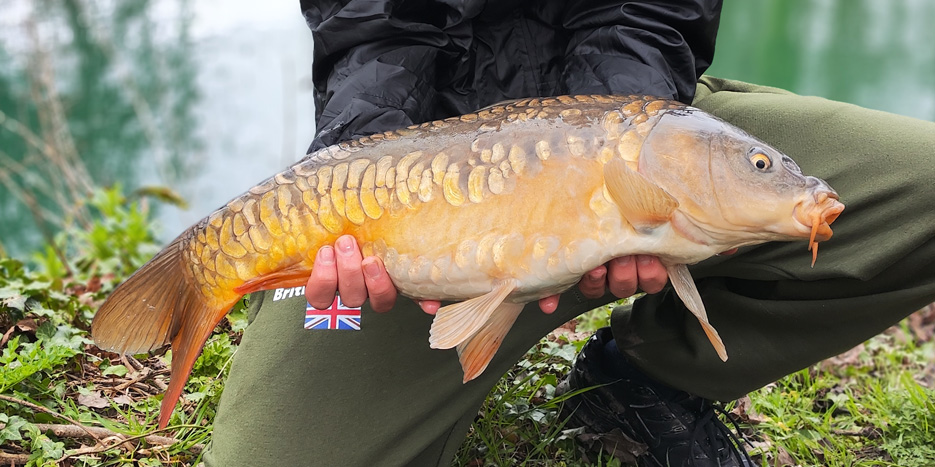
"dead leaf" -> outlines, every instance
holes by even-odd
[[[926,307],[909,316],[908,321],[909,328],[917,341],[920,343],[929,342],[935,337],[935,304],[931,304]]]
[[[0,347],[5,347],[7,342],[10,338],[14,330],[16,329],[15,326],[11,326],[3,335],[0,339]]]
[[[19,321],[7,330],[0,339],[0,347],[5,346],[7,341],[11,338],[14,331],[18,330],[24,333],[34,333],[38,329],[39,325],[35,319],[27,318]]]
[[[777,456],[773,460],[772,465],[775,467],[794,467],[798,465],[795,460],[792,456],[786,449],[779,445],[776,446],[778,452]]]
[[[102,359],[107,359],[113,361],[119,360],[121,356],[120,354],[103,350],[92,344],[85,344],[84,349],[85,353],[87,354],[96,356]]]
[[[752,408],[752,402],[749,396],[744,396],[736,401],[736,404],[730,413],[738,422],[751,425],[761,424],[769,421],[769,418],[755,412]]]
[[[854,367],[861,368],[868,366],[868,359],[862,358],[866,351],[865,344],[859,344],[853,348],[836,356],[821,361],[818,365],[818,369],[822,372],[826,372],[831,374],[838,375],[846,384],[851,379],[842,374],[841,369]]]
[[[87,292],[95,293],[101,289],[102,283],[100,276],[93,276],[88,282],[86,286]]]
[[[123,394],[113,398],[112,401],[118,405],[122,406],[126,405],[130,405],[134,402],[133,399],[126,394]]]
[[[576,330],[578,322],[574,319],[567,322],[550,332],[546,337],[552,342],[556,342],[563,340],[567,343],[576,342],[586,340],[591,337],[592,332],[579,332]]]
[[[87,407],[94,408],[104,408],[110,406],[109,402],[101,395],[101,391],[94,391],[87,395],[81,394],[78,395],[77,400],[79,404]]]
[[[15,326],[21,331],[24,332],[33,332],[37,330],[39,326],[35,319],[29,318],[18,321]]]
[[[582,433],[577,436],[577,440],[591,451],[601,450],[617,458],[623,465],[634,464],[637,462],[637,458],[644,454],[648,451],[648,445],[636,441],[624,434],[620,428],[614,428],[611,432],[602,434]]]

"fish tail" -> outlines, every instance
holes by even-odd
[[[190,281],[184,269],[182,246],[186,244],[184,234],[158,254],[118,287],[98,310],[92,323],[91,334],[97,346],[102,349],[124,354],[136,354],[158,349],[171,342],[173,355],[170,384],[162,403],[158,427],[165,428],[201,348],[213,329],[239,297],[232,297],[228,304],[223,300],[208,300]]]

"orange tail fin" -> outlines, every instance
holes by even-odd
[[[179,398],[201,348],[214,328],[236,301],[219,306],[206,304],[203,295],[187,280],[181,255],[182,236],[178,238],[123,283],[111,294],[95,315],[92,325],[92,336],[97,346],[103,349],[124,354],[144,353],[162,347],[171,341],[173,352],[173,358],[169,388],[162,402],[158,426],[163,429],[168,423],[171,413]]]

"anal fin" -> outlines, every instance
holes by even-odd
[[[512,280],[502,280],[495,283],[492,291],[484,295],[440,308],[436,314],[431,327],[429,340],[431,348],[442,349],[454,348],[469,339],[485,325],[504,300],[516,288],[516,282]]]
[[[694,282],[686,265],[680,264],[678,265],[666,265],[666,269],[670,280],[675,290],[686,306],[696,317],[699,321],[706,335],[722,361],[726,361],[728,357],[725,347],[719,335],[713,326],[709,323],[705,308]]]
[[[525,305],[503,302],[494,312],[490,318],[479,331],[457,347],[459,358],[464,374],[463,382],[465,383],[474,379],[484,371],[492,359],[506,335],[523,309]]]

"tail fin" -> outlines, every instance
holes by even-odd
[[[173,357],[169,388],[162,401],[158,428],[164,428],[168,423],[171,413],[179,398],[201,348],[217,324],[236,301],[219,306],[207,304],[202,294],[187,280],[182,259],[183,235],[177,239],[131,276],[111,294],[95,315],[91,332],[96,345],[102,349],[127,354],[144,353],[172,343]]]

